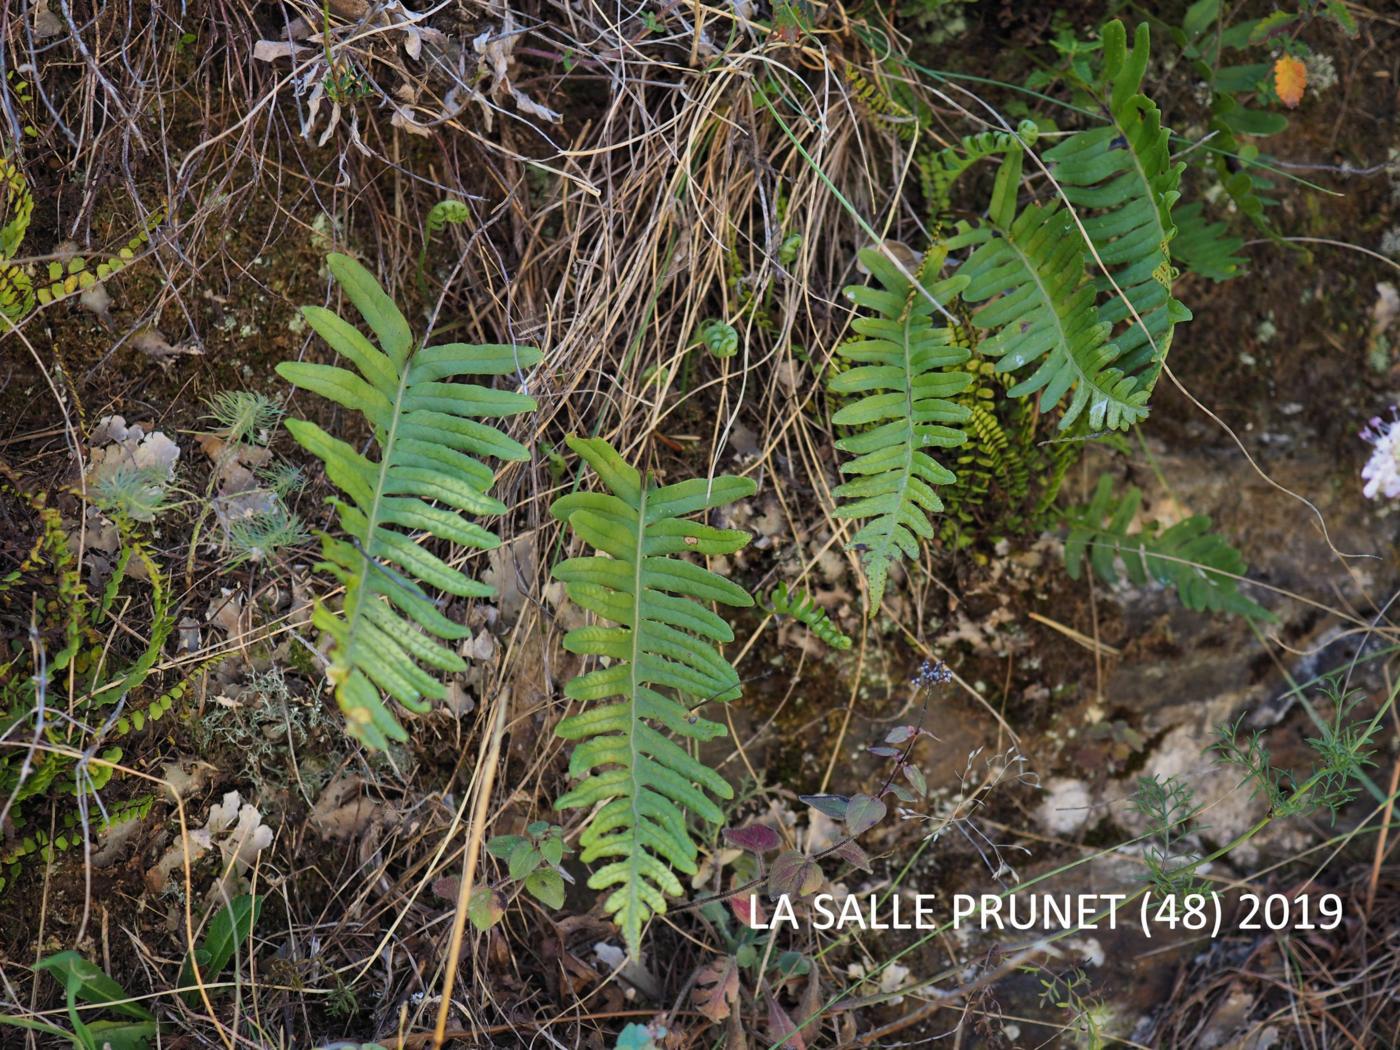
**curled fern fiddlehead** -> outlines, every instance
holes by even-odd
[[[338,609],[318,602],[312,622],[332,639],[327,672],[351,734],[373,748],[407,736],[380,696],[384,692],[418,714],[446,692],[440,678],[423,667],[449,673],[466,668],[458,653],[443,644],[468,636],[469,629],[445,617],[423,587],[462,597],[490,597],[493,589],[464,575],[415,540],[416,532],[469,548],[490,549],[500,544],[497,536],[463,516],[504,514],[506,506],[487,494],[495,475],[480,457],[526,461],[528,449],[480,419],[506,417],[534,410],[536,402],[523,394],[450,380],[463,376],[511,375],[540,361],[538,350],[516,346],[453,344],[416,348],[407,321],[368,271],[347,256],[330,255],[328,268],[379,340],[377,346],[337,314],[319,307],[302,308],[309,325],[356,368],[294,362],[278,364],[277,372],[289,382],[364,415],[372,425],[378,458],[371,459],[308,420],[289,419],[284,424],[300,444],[324,463],[327,477],[342,496],[332,501],[348,541],[322,535],[322,564],[346,589]]]
[[[832,415],[834,425],[875,427],[839,438],[836,448],[854,455],[839,468],[849,478],[833,491],[842,502],[834,513],[840,518],[861,522],[850,547],[861,552],[869,584],[869,612],[873,615],[882,600],[891,560],[918,557],[918,537],[929,538],[934,532],[927,516],[944,509],[934,487],[953,483],[955,476],[924,450],[931,447],[955,447],[967,440],[963,431],[944,424],[966,422],[968,409],[949,400],[970,385],[966,371],[950,371],[969,359],[968,348],[956,345],[948,328],[934,326],[933,314],[967,285],[967,277],[937,280],[946,249],[930,251],[916,275],[918,287],[877,249],[862,249],[859,257],[879,285],[847,287],[845,294],[874,315],[855,318],[851,326],[864,338],[841,344],[836,352],[857,365],[832,377],[829,386],[834,393],[864,395]]]
[[[936,231],[941,230],[951,207],[951,190],[957,179],[979,161],[993,156],[1020,151],[1034,144],[1040,131],[1032,120],[1023,120],[1014,132],[988,131],[964,137],[958,145],[925,152],[917,158],[921,190],[927,210],[929,226]]]
[[[688,515],[717,508],[754,493],[751,479],[725,476],[659,487],[623,461],[605,440],[568,437],[568,445],[594,469],[608,491],[570,493],[553,502],[551,514],[602,555],[567,559],[552,570],[571,600],[608,623],[571,629],[562,642],[570,652],[611,659],[611,663],[570,680],[564,694],[588,706],[560,722],[556,733],[574,744],[569,773],[580,782],[555,803],[561,809],[602,805],[580,837],[582,862],[608,859],[587,882],[595,890],[613,889],[603,906],[617,920],[631,953],[637,954],[645,921],[666,911],[666,896],[683,893],[676,871],[693,875],[698,851],[686,828],[687,812],[716,824],[724,818],[713,798],[732,798],[730,784],[661,731],[700,741],[724,735],[724,726],[694,713],[701,702],[735,700],[740,694],[739,676],[715,646],[733,640],[731,628],[703,603],[750,606],[753,599],[743,588],[676,555],[733,553],[749,542],[750,534],[686,520]]]
[[[789,616],[806,626],[814,635],[831,648],[845,650],[852,648],[853,640],[836,626],[821,607],[817,606],[808,592],[801,588],[789,589],[785,582],[780,582],[769,595],[769,603],[774,614]]]
[[[433,237],[449,224],[460,225],[468,221],[471,213],[464,202],[451,198],[446,198],[436,203],[428,212],[417,264],[417,278],[420,289],[427,296],[427,254]]]

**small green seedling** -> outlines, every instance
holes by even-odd
[[[558,909],[564,904],[565,881],[573,881],[561,866],[563,857],[570,852],[564,840],[562,829],[545,821],[537,821],[530,824],[523,835],[503,835],[494,837],[485,844],[488,853],[506,862],[508,873],[506,884],[515,883],[547,907]],[[504,916],[505,904],[504,886],[484,886],[473,892],[467,916],[477,928],[484,931],[497,923]]]

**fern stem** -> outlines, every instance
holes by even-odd
[[[634,538],[636,554],[633,561],[632,626],[630,634],[629,681],[629,693],[627,700],[629,710],[628,745],[631,759],[627,768],[630,785],[629,800],[633,828],[641,828],[643,817],[638,805],[645,787],[638,773],[642,759],[638,736],[642,718],[637,706],[643,683],[639,676],[643,653],[642,643],[644,618],[643,608],[646,522],[647,504],[650,487],[650,473],[643,473],[638,500]],[[628,880],[627,886],[629,901],[628,914],[637,913],[642,905],[639,894],[639,880]]]
[[[367,586],[371,572],[376,567],[377,559],[375,553],[379,520],[390,466],[393,460],[400,421],[403,417],[403,403],[410,385],[411,368],[406,366],[400,370],[395,400],[392,406],[390,428],[381,441],[382,449],[378,465],[378,473],[369,510],[366,516],[367,522],[364,545],[360,551],[363,560],[353,596],[347,594],[354,607],[345,609],[347,625],[346,637],[347,642],[342,651],[348,654],[354,651],[358,625],[362,622],[362,613],[366,600],[374,600],[373,592]],[[339,670],[333,666],[327,672],[334,685],[340,684],[336,674],[348,675],[351,669],[348,663]]]

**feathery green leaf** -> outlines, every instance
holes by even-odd
[[[676,872],[694,874],[697,849],[686,828],[687,813],[718,825],[724,815],[712,799],[733,797],[730,784],[660,730],[701,742],[725,734],[724,726],[695,714],[700,703],[733,701],[741,694],[738,675],[715,645],[734,640],[730,627],[702,602],[749,607],[753,600],[743,588],[675,555],[685,552],[728,555],[746,545],[750,534],[685,520],[682,516],[719,508],[754,493],[752,479],[725,476],[658,486],[625,462],[605,440],[568,437],[568,444],[598,473],[607,493],[573,492],[554,501],[550,513],[601,554],[567,559],[552,569],[571,600],[607,623],[569,630],[562,644],[571,652],[607,659],[607,664],[569,681],[564,695],[586,706],[560,723],[556,734],[574,742],[569,771],[579,782],[555,803],[559,809],[600,807],[579,839],[582,861],[608,860],[587,882],[591,888],[610,891],[603,908],[614,916],[634,957],[647,919],[666,910],[666,896],[683,892]]]
[[[834,376],[829,383],[832,392],[864,395],[837,411],[831,421],[839,426],[870,427],[838,439],[837,449],[854,455],[839,468],[849,478],[833,491],[841,501],[835,516],[862,522],[849,547],[861,551],[869,585],[869,613],[879,609],[891,561],[918,556],[918,539],[934,533],[927,516],[944,508],[933,487],[953,483],[955,476],[925,451],[928,447],[957,447],[967,439],[963,431],[947,424],[963,423],[969,410],[949,400],[968,386],[971,376],[955,369],[970,357],[967,348],[956,345],[947,327],[936,327],[932,315],[968,285],[966,276],[937,280],[947,249],[938,248],[927,255],[913,281],[876,249],[863,249],[859,256],[878,284],[848,287],[845,294],[874,316],[858,316],[851,325],[860,337],[836,348],[839,355],[858,365]]]
[[[505,375],[537,364],[542,355],[534,348],[453,344],[415,349],[409,324],[371,274],[347,256],[330,255],[327,266],[378,339],[376,344],[330,310],[308,306],[303,312],[309,324],[355,368],[285,361],[276,370],[289,382],[364,415],[374,428],[373,459],[306,420],[290,419],[284,423],[298,443],[322,461],[328,479],[344,497],[332,501],[349,543],[323,535],[321,564],[345,589],[338,609],[318,603],[312,621],[332,639],[327,670],[350,733],[372,748],[407,735],[382,698],[385,693],[412,711],[423,712],[446,691],[437,673],[464,670],[465,663],[447,643],[466,637],[470,630],[443,615],[424,587],[463,597],[490,597],[492,588],[474,581],[420,544],[417,533],[468,548],[491,549],[499,539],[463,514],[503,514],[505,506],[487,494],[495,476],[483,458],[526,460],[528,450],[479,418],[505,417],[533,410],[536,403],[525,395],[452,380],[465,376]]]

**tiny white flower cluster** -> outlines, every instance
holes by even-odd
[[[1379,495],[1389,498],[1400,497],[1400,414],[1393,408],[1391,419],[1387,421],[1377,417],[1372,418],[1360,436],[1374,446],[1372,454],[1362,471],[1362,476],[1366,483],[1362,492],[1368,499],[1375,499]]]

